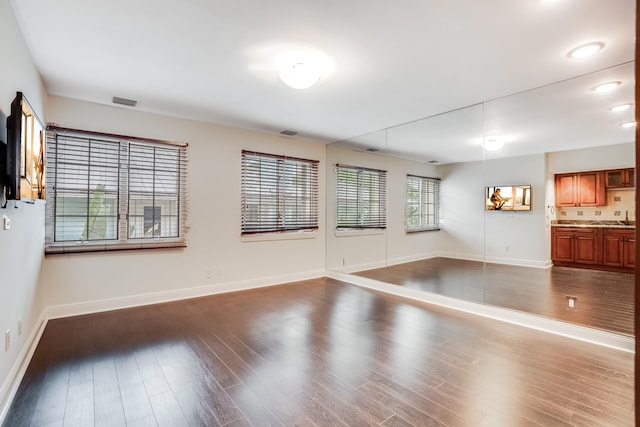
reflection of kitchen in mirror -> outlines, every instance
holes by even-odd
[[[635,245],[635,128],[621,125],[634,118],[634,62],[627,62],[561,81],[377,132],[377,138],[355,138],[334,144],[327,152],[328,165],[339,163],[346,157],[350,163],[388,170],[387,229],[343,236],[333,232],[330,214],[327,227],[328,268],[407,289],[505,308],[624,335],[633,335],[634,304],[633,300]],[[403,222],[406,189],[403,182],[411,173],[440,179],[436,231],[409,233]],[[490,198],[499,186],[505,199],[499,213]],[[619,82],[611,92],[599,92],[599,83]],[[488,143],[503,138],[500,149],[489,150]],[[568,308],[567,296],[576,297],[579,305]],[[632,107],[620,112],[615,107],[628,104]],[[328,172],[328,189],[336,184]],[[328,199],[328,211],[335,209]]]

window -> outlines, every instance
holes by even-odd
[[[47,128],[47,187],[46,252],[50,253],[186,246],[186,223],[187,209],[186,198],[187,144],[183,144],[104,134],[52,127]]]
[[[386,171],[351,166],[337,165],[337,230],[362,229],[386,229]]]
[[[414,231],[435,230],[439,229],[439,203],[440,183],[440,179],[407,175],[407,197],[405,217],[405,223],[406,231],[412,232]]]
[[[243,235],[280,232],[310,231],[318,229],[318,161],[308,160],[242,150],[242,207],[241,230]]]

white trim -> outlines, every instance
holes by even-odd
[[[347,237],[369,235],[381,235],[385,233],[387,229],[381,228],[373,228],[369,229],[346,229],[334,230],[335,237]]]
[[[224,293],[271,286],[321,277],[325,275],[325,270],[312,271],[232,282],[214,284],[196,287],[123,297],[54,306],[48,307],[48,319],[54,319],[101,312],[181,300]]]
[[[352,273],[379,268],[383,268],[389,265],[384,261],[374,261],[376,262],[371,262],[339,267],[331,267],[331,270],[340,272],[345,273]]]
[[[426,253],[414,255],[388,259],[387,265],[394,265],[425,260],[439,257],[443,256],[438,253],[434,252]]]
[[[560,321],[513,310],[466,301],[378,281],[363,277],[355,276],[333,271],[327,271],[327,277],[353,284],[364,288],[371,289],[398,296],[476,315],[570,338],[630,353],[635,353],[635,339],[632,337]]]
[[[310,239],[317,238],[319,234],[317,230],[312,231],[305,231],[283,232],[263,233],[249,234],[245,235],[241,235],[241,241],[246,242],[274,241],[283,240],[287,240]]]
[[[4,382],[0,388],[0,425],[2,425],[22,380],[39,342],[46,325],[48,321],[46,308],[41,314],[29,337],[15,361]]]
[[[484,255],[444,252],[442,252],[431,257],[439,257],[473,261],[492,263],[516,266],[520,266],[538,268],[543,268],[545,269],[551,267],[553,264],[551,260],[542,260],[520,259],[516,258],[494,257]]]

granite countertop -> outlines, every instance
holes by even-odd
[[[555,220],[551,222],[551,226],[560,227],[589,227],[610,228],[631,229],[635,229],[636,221],[631,221],[599,220]]]

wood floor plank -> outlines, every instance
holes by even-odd
[[[173,425],[182,426],[387,426],[561,426],[566,425],[627,427],[634,425],[633,355],[513,325],[371,291],[323,277],[279,286],[49,321],[2,427],[56,425],[117,426]],[[471,284],[462,276],[460,288]]]
[[[353,273],[360,276],[402,286],[474,302],[478,302],[544,316],[559,320],[628,335],[634,335],[634,316],[635,310],[633,298],[635,283],[633,274],[554,266],[546,269],[437,257]],[[566,295],[578,296],[578,310],[567,310]]]

